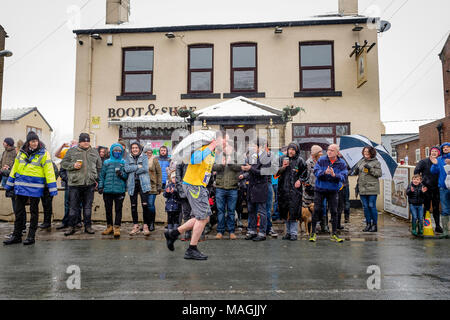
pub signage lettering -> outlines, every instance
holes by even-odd
[[[164,114],[168,113],[172,116],[178,116],[178,109],[188,109],[192,111],[195,111],[197,107],[193,106],[189,107],[185,106],[181,107],[165,107],[157,108],[153,103],[145,107],[115,108],[108,108],[108,117],[111,118],[135,117],[148,116],[153,116],[159,114]]]

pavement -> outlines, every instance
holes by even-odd
[[[0,246],[0,299],[159,299],[227,300],[270,299],[275,300],[298,299],[365,299],[369,300],[386,299],[450,299],[450,240],[413,238],[409,233],[409,224],[402,219],[386,214],[380,214],[379,232],[370,234],[360,232],[364,226],[361,212],[356,209],[341,235],[346,241],[340,244],[329,241],[329,235],[319,235],[317,243],[310,243],[305,235],[295,242],[281,240],[282,223],[273,225],[281,236],[257,243],[243,240],[244,233],[238,233],[238,240],[214,240],[215,230],[206,236],[206,241],[199,243],[199,249],[210,257],[205,261],[184,260],[183,255],[189,243],[176,241],[174,253],[168,250],[163,237],[164,225],[158,225],[157,230],[148,237],[141,235],[132,237],[125,233],[118,241],[99,233],[105,227],[98,223],[94,227],[98,232],[94,235],[79,233],[68,238],[59,231],[38,231],[36,244],[31,246],[16,245]],[[2,237],[12,230],[12,224],[0,223],[0,233]],[[69,268],[79,269],[80,289],[73,289],[73,276],[79,274]],[[371,267],[380,272],[372,274]],[[125,230],[132,228],[126,225]]]

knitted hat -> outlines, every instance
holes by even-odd
[[[27,135],[26,139],[26,143],[27,143],[33,140],[38,140],[39,142],[39,137],[34,131],[30,131]]]
[[[143,149],[143,153],[147,153],[148,151],[152,151],[152,148],[150,144],[146,144]]]
[[[431,146],[430,153],[433,149],[437,150],[439,156],[441,152],[439,147],[437,146],[433,146],[432,148]]]
[[[311,148],[311,155],[315,155],[323,151],[321,147],[317,145],[313,145]]]
[[[79,137],[79,143],[84,142],[90,142],[90,137],[88,133],[81,133]]]
[[[14,146],[14,140],[12,138],[8,137],[4,139],[4,141],[7,145],[11,147]]]

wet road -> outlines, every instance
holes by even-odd
[[[40,241],[30,248],[22,245],[0,247],[0,299],[226,299],[450,299],[450,240],[428,240],[398,239],[378,241],[364,241],[363,237],[339,244],[323,239],[314,244],[304,241],[291,242],[273,239],[258,243],[243,240],[233,241],[208,241],[200,243],[199,248],[210,257],[207,261],[190,261],[182,259],[187,243],[177,241],[175,253],[168,251],[164,241],[99,240]],[[367,268],[372,265],[378,265],[381,271],[380,290],[367,290],[367,279],[372,275],[367,273]],[[81,289],[67,289],[66,280],[73,275],[65,272],[70,265],[77,265],[80,269]]]

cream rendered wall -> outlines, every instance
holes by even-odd
[[[151,103],[157,107],[196,106],[198,110],[227,99],[180,99],[180,94],[187,93],[187,44],[207,43],[214,44],[214,82],[213,93],[230,93],[230,44],[236,42],[257,42],[258,92],[265,92],[266,98],[253,99],[280,109],[288,105],[302,106],[307,112],[298,115],[293,119],[293,123],[351,122],[351,134],[361,134],[381,144],[381,134],[385,131],[380,119],[379,79],[378,62],[378,44],[367,54],[368,81],[361,88],[356,88],[357,74],[355,57],[349,57],[355,42],[378,42],[376,29],[369,29],[366,25],[361,32],[352,32],[353,24],[336,25],[311,26],[283,28],[283,34],[274,34],[273,28],[259,29],[218,30],[175,32],[179,37],[168,39],[161,33],[131,33],[113,34],[113,46],[106,46],[106,34],[102,35],[104,40],[93,40],[85,35],[80,35],[83,45],[77,44],[77,53],[74,137],[78,137],[79,133],[88,131],[89,69],[90,43],[93,43],[92,70],[92,116],[101,116],[100,129],[90,129],[95,137],[97,145],[109,145],[118,139],[118,127],[112,126],[108,127],[108,108],[146,107]],[[299,42],[329,40],[334,41],[335,91],[342,91],[342,97],[322,97],[294,98],[294,92],[299,92]],[[116,101],[116,96],[121,95],[122,57],[122,48],[135,46],[154,46],[154,64],[153,93],[158,99],[150,101]],[[288,122],[285,133],[285,142],[289,143],[292,138],[292,125]],[[351,198],[354,199],[355,178],[351,178]]]
[[[51,146],[51,133],[50,129],[38,112],[34,111],[33,112],[20,119],[17,121],[4,121],[0,122],[0,136],[2,140],[6,137],[12,137],[16,143],[20,139],[25,142],[26,140],[26,130],[27,126],[35,127],[42,129],[42,139],[48,150]],[[0,149],[4,149],[2,146]]]
[[[370,43],[377,42],[377,30],[352,31],[353,25],[330,25],[283,28],[283,34],[275,35],[272,28],[262,29],[218,30],[179,32],[174,33],[184,38],[167,39],[163,33],[153,33],[113,34],[113,46],[106,46],[106,34],[102,40],[92,40],[85,35],[78,37],[85,42],[82,46],[77,45],[77,59],[75,121],[74,136],[87,129],[87,120],[89,60],[90,41],[93,43],[92,88],[92,116],[101,116],[101,128],[90,130],[98,136],[97,144],[109,145],[118,138],[118,127],[107,127],[108,108],[147,107],[151,102],[159,108],[174,106],[195,106],[199,109],[225,100],[223,99],[200,99],[182,100],[179,95],[187,92],[187,44],[204,43],[214,43],[214,93],[230,93],[230,43],[243,41],[258,42],[258,92],[265,92],[267,97],[254,99],[281,109],[287,105],[301,106],[307,110],[294,118],[294,122],[351,122],[351,132],[365,135],[377,142],[381,140],[382,125],[380,120],[377,45],[368,55],[368,82],[360,88],[356,89],[356,59],[348,57],[356,40],[362,43],[366,38]],[[343,97],[311,98],[294,98],[293,93],[299,91],[299,41],[334,40],[335,76],[335,89],[343,92]],[[122,47],[154,46],[154,76],[153,93],[158,99],[151,101],[115,101],[121,91]],[[291,125],[287,124],[286,141],[291,139]]]

